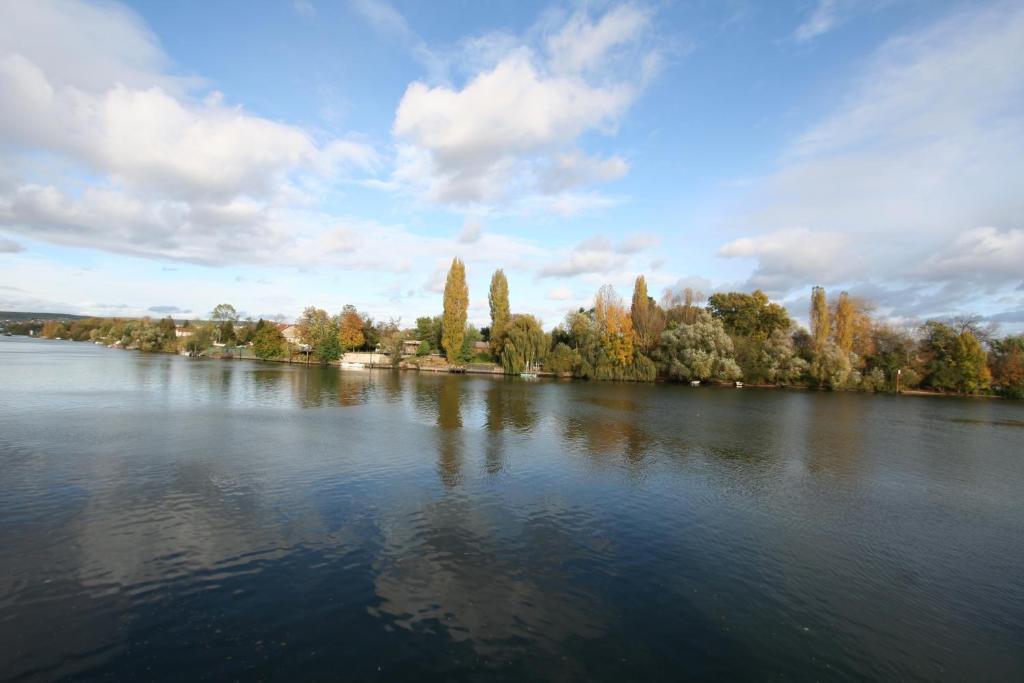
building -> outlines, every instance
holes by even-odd
[[[177,326],[175,329],[175,336],[178,338],[186,338],[192,336],[193,332],[193,329],[189,327],[185,327]]]
[[[403,345],[402,350],[402,355],[415,355],[418,351],[421,341],[412,339],[407,339],[402,342]]]
[[[289,344],[295,346],[299,346],[301,343],[299,330],[297,326],[293,324],[278,323],[277,326],[282,335]]]

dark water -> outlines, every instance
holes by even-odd
[[[0,338],[0,679],[142,679],[637,680],[692,678],[822,680],[1024,680],[1024,406],[1007,402],[614,384],[567,383],[323,369],[137,354],[88,345]]]

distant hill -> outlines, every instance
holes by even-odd
[[[38,312],[0,311],[0,320],[15,321],[44,320],[57,320],[62,321],[87,319],[89,316],[62,313]]]

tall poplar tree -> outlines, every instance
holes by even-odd
[[[448,273],[444,293],[442,324],[442,346],[449,361],[457,360],[461,351],[466,328],[468,304],[468,287],[466,283],[464,263],[457,257],[453,261]]]
[[[490,339],[493,353],[497,355],[501,352],[503,335],[507,329],[510,319],[510,310],[508,282],[502,269],[497,269],[492,276],[489,293],[489,300],[491,319]]]
[[[825,290],[819,286],[815,286],[812,290],[812,294],[810,312],[811,333],[816,347],[819,351],[827,344],[830,332],[830,325],[828,308]]]
[[[848,353],[852,352],[854,338],[855,316],[854,306],[847,292],[844,291],[840,293],[836,306],[835,321],[835,340],[837,345],[843,352]]]

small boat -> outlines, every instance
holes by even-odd
[[[739,381],[736,381],[735,383],[735,387],[738,388],[743,388],[743,382]]]
[[[697,387],[701,384],[700,380],[691,380],[689,385],[693,387]]]
[[[350,362],[344,361],[340,363],[340,367],[346,369],[363,369],[366,367],[364,363],[356,362]]]
[[[525,371],[520,373],[520,377],[526,379],[535,379],[539,376],[534,372]]]

